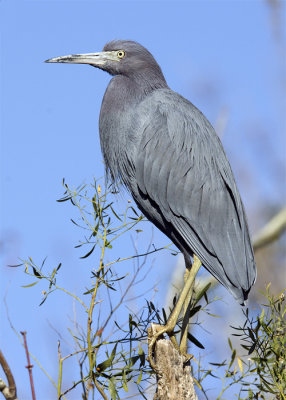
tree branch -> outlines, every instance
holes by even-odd
[[[21,333],[23,337],[26,356],[28,364],[26,367],[28,370],[30,381],[31,390],[32,394],[32,399],[35,400],[36,400],[34,384],[33,380],[32,371],[33,366],[30,361],[30,357],[27,342],[26,337],[26,333],[24,330],[23,332],[19,332]]]
[[[193,379],[191,373],[191,368],[189,364],[185,362],[185,357],[179,353],[170,340],[162,339],[158,339],[155,345],[155,349],[154,353],[156,366],[157,389],[154,400],[198,400],[198,398],[195,391]],[[156,329],[156,327],[151,324],[151,329]]]
[[[0,377],[0,390],[6,400],[17,400],[16,387],[16,386],[13,375],[7,362],[1,350],[0,351],[0,365],[1,365],[6,376],[8,383],[8,387],[5,382]]]
[[[278,239],[281,235],[286,229],[286,206],[268,222],[261,230],[261,231],[256,234],[253,239],[253,245],[254,251]]]

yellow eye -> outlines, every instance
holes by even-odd
[[[123,50],[119,50],[117,53],[117,57],[121,59],[125,56],[125,52]]]

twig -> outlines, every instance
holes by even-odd
[[[58,349],[59,367],[59,374],[58,381],[57,396],[59,400],[61,397],[61,393],[62,375],[62,370],[63,360],[61,356],[60,340],[59,342],[58,340]]]
[[[32,372],[33,365],[30,362],[30,358],[27,343],[26,337],[26,333],[24,330],[23,332],[19,332],[22,334],[24,342],[24,346],[25,348],[28,365],[25,367],[28,369],[30,381],[31,388],[32,394],[32,399],[35,400],[36,400],[34,385],[33,379]]]
[[[5,398],[7,400],[17,400],[16,387],[16,386],[13,375],[7,362],[1,350],[0,351],[0,365],[1,365],[6,376],[8,383],[8,387],[5,382],[0,378],[0,390]]]
[[[102,211],[100,203],[100,215],[101,221],[104,231],[103,241],[100,260],[99,264],[98,275],[95,286],[93,290],[91,301],[88,313],[87,330],[87,343],[88,347],[89,369],[89,378],[88,382],[86,386],[86,397],[88,400],[89,392],[91,387],[92,379],[97,389],[103,398],[108,400],[100,384],[93,375],[94,361],[93,362],[94,357],[92,345],[92,340],[91,336],[92,330],[92,318],[93,312],[96,302],[95,301],[100,280],[99,275],[102,270],[104,266],[103,260],[106,247],[106,243],[107,231],[101,216]],[[102,333],[99,336],[99,341],[100,341]],[[100,194],[99,188],[98,191]]]

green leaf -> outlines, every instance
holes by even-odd
[[[135,215],[139,218],[139,216],[135,209],[131,206],[130,208],[131,208]]]
[[[190,314],[189,318],[193,317],[201,308],[202,306],[200,305],[198,306],[197,306],[193,308],[190,310]]]
[[[256,346],[256,342],[254,343],[253,344],[250,348],[246,349],[248,350],[248,354],[249,356],[252,352],[253,354],[253,350],[254,351]]]
[[[141,356],[135,356],[131,357],[129,362],[128,367],[130,368],[137,362],[140,357]]]
[[[261,324],[263,322],[265,314],[265,309],[263,308],[259,318]]]
[[[110,359],[111,361],[112,362],[116,354],[116,350],[117,346],[118,343],[116,343],[111,353]]]
[[[35,276],[40,279],[42,279],[42,276],[33,265],[32,268],[34,273],[34,277]]]
[[[202,349],[205,349],[203,345],[191,334],[188,331],[188,339],[198,347]]]
[[[124,392],[128,392],[128,387],[126,381],[123,380],[122,383],[123,389],[126,391]]]
[[[249,328],[248,327],[248,332],[250,337],[253,342],[255,342],[255,337],[251,329]]]
[[[237,360],[239,368],[242,374],[243,374],[243,365],[240,357],[238,356],[237,355]]]
[[[94,229],[93,230],[92,236],[96,236],[98,232],[99,226],[99,219]]]
[[[31,287],[37,284],[39,281],[36,281],[28,285],[23,285],[20,287],[26,288]]]
[[[90,256],[94,250],[96,245],[94,245],[89,252],[84,255],[85,256],[83,256],[79,258],[84,259]]]
[[[117,391],[114,383],[112,379],[110,379],[109,382],[108,387],[111,397],[112,400],[116,400],[117,398]]]
[[[55,201],[59,202],[64,202],[70,200],[71,200],[71,196],[70,195],[65,197],[64,197]]]
[[[229,369],[230,369],[233,363],[236,356],[236,351],[235,348],[232,352],[231,360],[229,364]]]
[[[140,369],[143,365],[144,368],[145,364],[145,354],[140,344],[139,343],[139,347],[138,354],[140,358]]]
[[[210,365],[221,367],[221,366],[225,366],[227,364],[225,359],[222,363],[215,363],[209,362]]]
[[[211,286],[211,282],[210,282],[204,286],[199,292],[196,297],[195,303],[196,305],[199,301],[205,294],[210,287]]]
[[[142,379],[142,370],[140,370],[140,373],[136,383],[138,384],[136,385],[139,385]]]
[[[122,223],[122,220],[114,210],[111,204],[110,206],[111,210],[117,219],[121,221]]]
[[[198,380],[194,377],[193,378],[193,379],[195,383],[199,388],[201,391],[202,389],[202,387]]]

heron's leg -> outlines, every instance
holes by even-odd
[[[194,254],[194,261],[191,269],[188,275],[182,291],[176,304],[172,312],[167,321],[166,325],[157,327],[155,334],[150,333],[149,337],[148,352],[148,356],[149,362],[152,368],[156,370],[156,366],[153,359],[153,349],[158,337],[162,335],[163,333],[167,333],[171,336],[173,336],[173,332],[175,327],[181,311],[184,304],[187,296],[193,284],[196,275],[201,265],[200,261]]]
[[[193,295],[194,279],[193,282],[187,295],[184,303],[182,327],[180,345],[180,353],[183,354],[187,354],[187,338],[189,327],[190,312],[192,293]],[[189,274],[190,274],[192,266],[190,262],[189,256],[184,254],[186,266],[185,280],[187,280]],[[199,269],[201,265],[201,261],[194,254],[193,265],[194,266],[196,262],[198,265]]]

